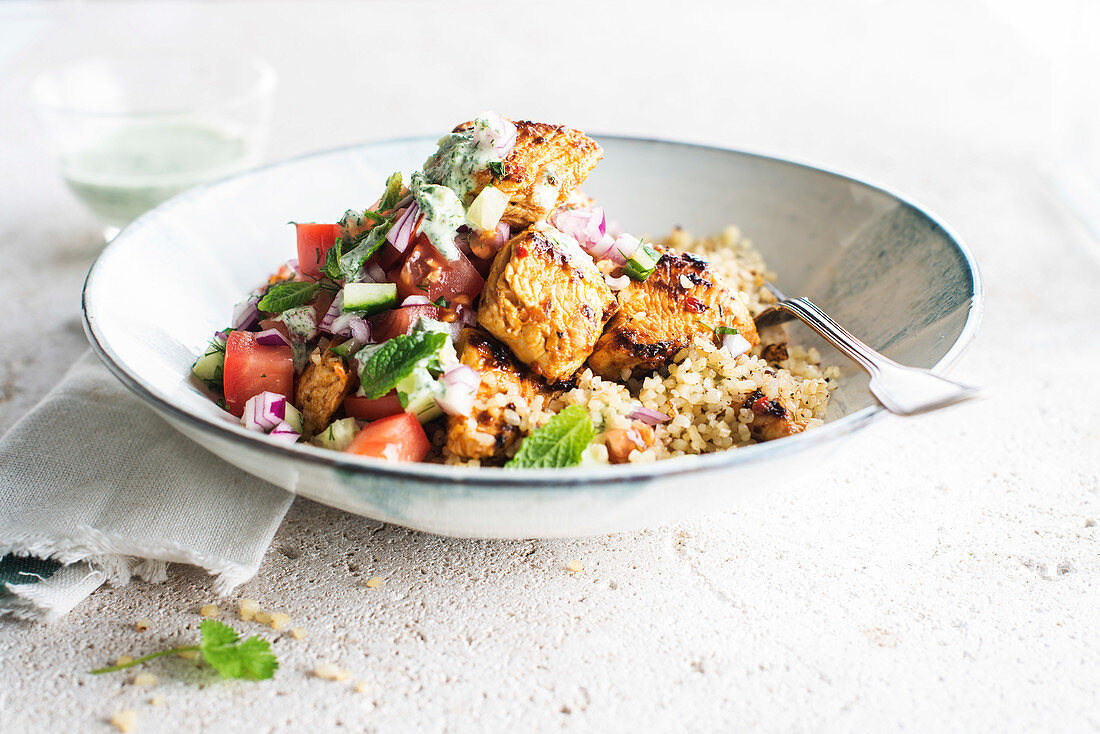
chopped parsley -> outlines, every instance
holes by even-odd
[[[501,180],[506,178],[508,174],[507,165],[502,161],[493,161],[488,163],[488,168],[493,176],[494,180]]]

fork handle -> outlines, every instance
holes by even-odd
[[[876,351],[855,336],[806,298],[782,299],[772,307],[786,312],[803,322],[823,338],[862,367],[870,376],[869,389],[878,401],[890,412],[900,415],[913,415],[941,408],[977,396],[977,389],[939,375],[928,370],[901,365]]]

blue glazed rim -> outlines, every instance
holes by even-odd
[[[277,444],[234,424],[220,422],[188,412],[143,383],[97,333],[95,312],[87,297],[103,264],[111,258],[115,243],[145,227],[164,212],[227,182],[258,176],[265,171],[307,159],[378,146],[433,142],[434,136],[413,136],[342,146],[283,159],[189,189],[140,216],[104,248],[90,268],[82,292],[82,324],[93,349],[117,379],[159,413],[247,449],[330,469],[341,475],[361,475],[424,483],[449,483],[478,489],[501,488],[575,489],[632,482],[648,482],[676,476],[710,474],[743,465],[796,454],[822,444],[831,443],[870,424],[887,412],[880,405],[872,405],[810,431],[773,441],[710,454],[672,458],[648,464],[558,469],[502,469],[494,467],[458,467],[440,464],[398,464],[326,450],[306,444]],[[984,304],[984,290],[977,262],[967,246],[949,226],[911,198],[883,186],[826,167],[740,149],[661,139],[611,135],[593,135],[594,139],[667,145],[743,156],[818,172],[884,193],[920,213],[949,240],[970,276],[970,304],[965,322],[953,344],[931,369],[943,372],[955,364],[969,346],[980,326]]]

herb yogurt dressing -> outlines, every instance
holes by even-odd
[[[454,242],[458,227],[466,223],[466,209],[473,201],[477,172],[488,169],[492,163],[502,163],[503,159],[492,144],[504,134],[508,123],[499,114],[489,112],[478,115],[470,129],[453,132],[439,139],[437,151],[425,161],[422,173],[412,174],[411,188],[425,218],[420,228],[440,254],[450,260],[457,259],[459,252]]]

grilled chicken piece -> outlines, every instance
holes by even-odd
[[[670,251],[663,254],[654,271],[645,282],[633,281],[619,293],[619,310],[597,343],[587,362],[594,372],[608,379],[620,379],[622,369],[640,372],[651,372],[665,363],[697,336],[719,341],[713,330],[720,325],[736,328],[744,338],[754,345],[759,342],[754,323],[745,304],[708,267],[707,260],[688,253],[677,254]]]
[[[352,374],[340,357],[325,350],[320,356],[320,362],[311,361],[300,377],[295,392],[295,405],[302,412],[305,431],[313,433],[328,425],[334,414],[350,391],[352,382]]]
[[[591,258],[568,236],[544,224],[519,234],[506,243],[496,257],[486,283],[478,313],[478,323],[511,349],[517,358],[551,383],[569,379],[587,359],[608,320],[615,310],[615,297]]]
[[[551,124],[523,121],[517,121],[517,139],[513,150],[504,160],[506,176],[496,179],[490,170],[477,171],[475,194],[490,183],[508,196],[510,201],[502,218],[515,232],[545,219],[551,211],[568,200],[572,191],[584,181],[603,156],[602,148],[581,131]],[[455,131],[468,128],[472,122],[459,126]]]
[[[544,390],[543,383],[513,357],[505,347],[480,330],[467,327],[459,337],[458,349],[460,361],[481,373],[481,382],[477,392],[474,410],[470,416],[450,416],[446,444],[450,453],[466,458],[484,459],[504,456],[506,449],[521,438],[520,429],[504,420],[504,410],[515,409],[515,403],[509,403],[505,408],[490,408],[484,405],[494,395],[515,392],[529,402]]]
[[[767,398],[761,390],[757,389],[746,398],[742,405],[744,409],[752,410],[754,417],[749,427],[752,437],[758,441],[768,441],[793,435],[804,431],[806,427],[806,421],[796,420],[793,416],[793,411],[780,400],[772,400]]]

